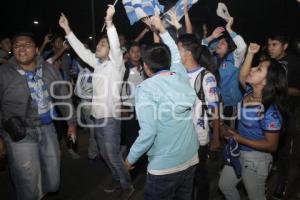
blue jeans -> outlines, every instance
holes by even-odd
[[[227,200],[239,200],[240,196],[238,191],[235,186],[242,180],[245,187],[247,191],[249,200],[266,200],[265,191],[265,183],[272,165],[272,154],[256,151],[247,152],[245,151],[241,151],[240,161],[242,168],[242,177],[238,179],[235,173],[233,167],[226,165],[225,166],[222,171],[219,182],[219,186],[222,192]]]
[[[37,200],[42,198],[47,192],[55,192],[59,189],[60,177],[60,148],[58,142],[57,135],[53,124],[48,125],[43,125],[35,127],[31,127],[27,129],[27,136],[19,142],[13,142],[8,135],[4,132],[3,136],[7,145],[9,163],[11,175],[15,190],[16,199],[21,200]]]
[[[164,175],[152,175],[148,173],[146,181],[145,189],[144,194],[144,200],[173,200],[171,199],[180,200],[191,200],[192,196],[193,187],[194,173],[195,175],[196,166],[193,166],[183,171],[172,174]]]
[[[95,135],[97,144],[100,150],[101,155],[108,166],[112,174],[112,178],[117,181],[119,181],[123,189],[132,187],[131,178],[129,173],[125,166],[120,150],[120,143],[121,125],[121,121],[113,118],[103,118],[101,119],[95,119],[95,125],[101,125],[101,127],[95,127]]]
[[[88,153],[88,158],[91,159],[95,159],[99,154],[99,152],[95,136],[94,132],[95,132],[94,128],[90,127],[92,128],[88,128],[89,132],[89,136]],[[83,113],[83,116],[86,124],[89,125],[93,125],[94,123],[94,122],[91,118],[90,114]]]

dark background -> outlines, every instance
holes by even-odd
[[[35,33],[39,42],[42,42],[44,35],[48,32],[63,34],[58,24],[60,12],[64,12],[69,19],[71,27],[81,40],[87,41],[89,36],[92,36],[92,11],[91,4],[92,0],[9,0],[4,1],[2,0],[0,12],[1,16],[1,25],[0,33],[1,37],[7,36],[11,37],[18,32],[22,31],[30,31]],[[242,35],[247,42],[253,41],[260,42],[264,42],[268,34],[272,32],[286,32],[292,39],[300,37],[299,31],[300,17],[300,4],[295,0],[222,0],[228,6],[230,14],[235,18],[234,30]],[[199,0],[199,2],[193,6],[190,13],[196,31],[201,32],[202,23],[207,23],[210,31],[218,25],[225,25],[225,22],[220,18],[216,16],[217,0]],[[137,24],[130,26],[123,6],[121,0],[118,1],[116,8],[117,12],[114,21],[119,32],[123,33],[130,38],[134,38],[143,28],[143,24]],[[115,2],[112,0],[94,0],[96,38],[99,37],[107,4]],[[177,0],[160,0],[162,4],[166,5],[167,9],[174,4]],[[34,20],[38,20],[41,24],[37,25],[32,24]]]

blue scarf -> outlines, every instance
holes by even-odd
[[[47,87],[44,83],[42,79],[42,65],[39,65],[36,71],[25,71],[21,69],[18,70],[19,72],[20,73],[26,77],[27,83],[30,90],[30,94],[33,101],[34,101],[40,117],[42,124],[48,124],[52,122],[51,112],[52,108],[52,103],[51,98],[48,92]]]

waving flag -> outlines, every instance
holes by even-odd
[[[177,18],[179,22],[184,15],[184,0],[178,0],[176,4],[173,7],[169,9],[167,13],[170,11],[176,12]],[[198,0],[188,0],[188,8],[189,10],[192,6],[194,4],[198,2]],[[168,26],[167,19],[170,19],[170,16],[167,14],[165,14],[163,18],[164,23]]]
[[[156,15],[160,15],[161,12],[162,14],[164,10],[164,6],[160,5],[158,1],[159,0],[123,0],[123,3],[128,17],[131,25],[132,25],[141,19],[148,16]]]

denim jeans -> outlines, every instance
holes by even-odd
[[[4,132],[3,136],[7,145],[8,155],[11,177],[14,185],[16,198],[18,200],[37,200],[42,198],[47,192],[55,192],[59,189],[60,177],[60,150],[56,132],[52,123],[48,125],[43,125],[35,127],[31,127],[27,129],[27,136],[19,142],[13,142],[8,135]]]
[[[248,152],[244,151],[241,151],[240,161],[242,168],[242,176],[239,180],[236,175],[234,171],[233,167],[226,165],[225,166],[222,171],[219,182],[219,186],[222,192],[227,200],[239,200],[240,196],[238,190],[235,188],[241,179],[247,191],[249,200],[266,200],[265,191],[265,183],[272,165],[272,154],[255,151]]]
[[[113,179],[120,182],[123,189],[132,187],[131,178],[129,173],[125,166],[120,150],[120,143],[121,125],[121,121],[114,118],[103,118],[101,119],[94,119],[95,123],[98,127],[95,128],[95,135],[98,146],[100,149],[100,153],[104,160],[108,166],[112,174]]]
[[[94,128],[90,127],[88,128],[89,132],[89,136],[88,153],[88,158],[90,159],[94,159],[99,155],[99,151],[96,140],[95,133],[93,132],[95,132]],[[86,125],[93,125],[94,123],[94,122],[91,118],[90,114],[82,113],[85,121]]]
[[[144,200],[173,200],[171,199],[180,200],[191,200],[192,197],[193,183],[196,166],[193,166],[183,171],[171,174],[165,175],[152,175],[148,173],[145,186],[144,196]]]

